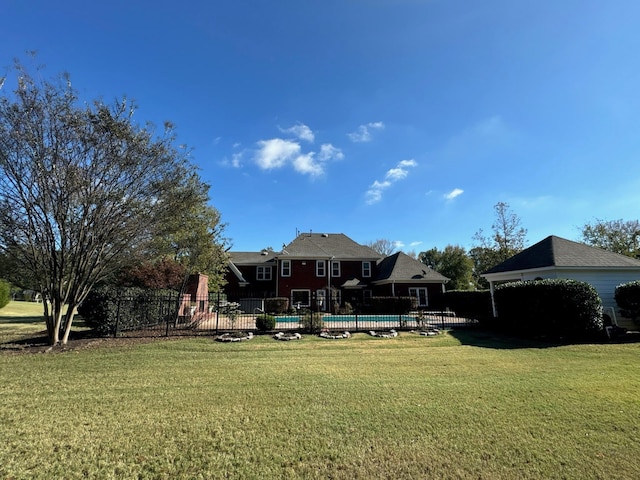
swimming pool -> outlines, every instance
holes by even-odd
[[[387,322],[385,323],[394,322],[407,322],[416,320],[415,316],[405,315],[326,315],[322,317],[324,322]]]
[[[276,318],[276,322],[279,323],[300,323],[301,321],[300,317],[298,316],[277,316]]]
[[[345,322],[400,322],[398,321],[407,322],[416,321],[415,316],[405,315],[336,315],[324,314],[322,318],[324,322]],[[277,316],[276,319],[277,323],[300,323],[302,319],[298,316]]]

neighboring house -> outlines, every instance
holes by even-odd
[[[433,296],[441,295],[444,290],[444,284],[448,279],[403,253],[397,253],[385,258],[370,248],[359,244],[343,234],[302,233],[279,252],[268,251],[258,252],[230,252],[226,291],[229,299],[280,297],[288,297],[292,306],[317,308],[323,311],[335,310],[335,305],[342,306],[347,302],[357,309],[367,306],[373,296],[415,296],[420,307],[427,308]]]
[[[595,288],[601,298],[606,313],[611,312],[611,308],[618,314],[618,310],[614,296],[616,285],[640,279],[640,261],[632,258],[555,236],[550,236],[487,271],[481,275],[489,281],[492,295],[496,284],[512,281],[556,278],[563,279],[572,279],[587,282]],[[494,305],[494,315],[499,314]],[[623,323],[627,323],[623,318]]]

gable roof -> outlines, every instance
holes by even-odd
[[[633,268],[640,269],[640,261],[629,257],[555,236],[550,236],[483,273],[483,275],[498,273],[535,269],[549,267],[612,268]]]
[[[279,255],[280,258],[292,257],[309,258],[327,258],[334,257],[337,259],[358,259],[377,260],[382,256],[369,247],[359,244],[343,234],[334,234],[302,233],[289,244],[284,246],[282,251]]]
[[[445,283],[449,279],[415,259],[402,252],[398,252],[381,260],[378,264],[378,274],[373,283],[382,283],[397,282],[401,283],[422,282]]]

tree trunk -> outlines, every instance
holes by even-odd
[[[65,329],[64,334],[62,340],[62,345],[66,345],[68,341],[69,336],[71,329],[72,322],[74,317],[76,306],[74,305],[68,305],[67,315],[66,313]]]

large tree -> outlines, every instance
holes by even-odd
[[[447,290],[468,290],[472,288],[473,284],[473,263],[463,247],[456,245],[448,245],[441,251],[435,248],[420,253],[418,259],[423,263],[450,279],[447,283]]]
[[[158,225],[151,246],[151,253],[156,258],[170,258],[183,266],[187,273],[203,273],[209,276],[209,288],[216,291],[224,284],[224,276],[227,266],[229,242],[224,236],[225,224],[221,222],[221,216],[218,210],[208,204],[209,196],[209,186],[201,182],[195,173],[182,184],[177,185],[172,194],[181,200],[181,207],[169,220]]]
[[[376,239],[378,240],[366,242],[368,243],[364,244],[369,247],[382,256],[388,256],[392,254],[397,250],[397,243],[387,239]]]
[[[636,220],[625,221],[621,219],[608,221],[598,219],[593,222],[585,224],[581,229],[582,240],[587,244],[620,254],[635,258],[640,258],[640,221]]]
[[[485,235],[482,229],[478,230],[474,236],[475,246],[468,252],[474,264],[474,277],[479,286],[486,287],[488,283],[479,275],[523,250],[525,246],[527,230],[521,226],[521,221],[517,214],[513,213],[507,203],[499,202],[494,206],[495,220],[491,227],[493,232],[489,235]]]
[[[134,120],[135,107],[125,97],[108,104],[101,101],[81,102],[67,74],[51,80],[41,79],[40,71],[34,77],[18,63],[15,68],[16,86],[13,92],[3,91],[0,97],[0,249],[11,256],[33,279],[47,301],[43,302],[48,335],[52,344],[67,342],[75,310],[95,284],[121,268],[142,252],[148,251],[159,226],[170,222],[180,210],[182,198],[174,193],[188,186],[195,173],[186,150],[175,146],[175,132],[168,123],[159,135],[150,125],[139,126]]]

